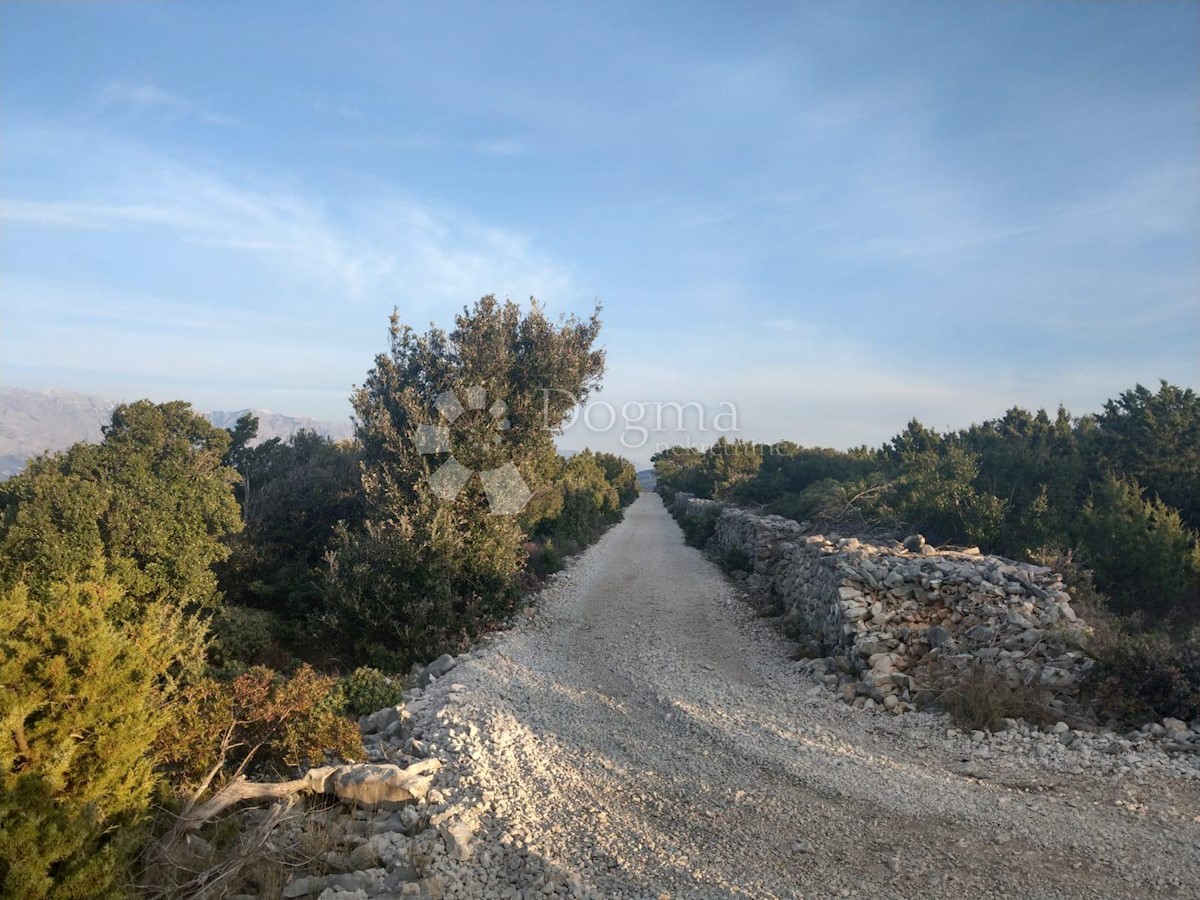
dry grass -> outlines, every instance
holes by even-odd
[[[985,662],[977,661],[963,670],[939,675],[920,698],[922,703],[936,706],[944,710],[960,725],[976,730],[996,731],[1000,728],[1003,719],[1022,719],[1034,725],[1050,725],[1062,717],[1050,703],[1055,697],[1051,691],[1031,685],[1010,681]]]
[[[142,896],[156,900],[210,900],[241,892],[253,893],[263,900],[277,900],[288,882],[299,875],[323,875],[339,869],[329,863],[331,855],[349,851],[343,813],[339,804],[318,800],[314,802],[277,803],[269,807],[236,810],[209,824],[185,845],[167,848],[161,843],[149,849],[140,883]]]

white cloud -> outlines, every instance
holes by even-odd
[[[359,108],[345,104],[332,102],[318,97],[313,103],[313,109],[317,112],[353,121],[362,121],[364,117],[362,112]]]
[[[514,139],[494,139],[475,142],[471,145],[473,149],[485,154],[495,156],[512,156],[519,155],[525,152],[524,144]]]
[[[172,115],[184,115],[192,109],[192,103],[181,96],[151,84],[132,84],[118,81],[110,83],[98,92],[96,99],[98,107],[102,110],[116,108],[139,115],[152,111]]]
[[[170,120],[191,117],[211,125],[230,126],[240,124],[235,118],[211,111],[181,95],[167,90],[151,83],[133,83],[121,81],[113,81],[96,93],[93,115],[123,115],[135,118],[154,117]]]
[[[1200,166],[1164,165],[1136,172],[1130,177],[1075,203],[1054,210],[1046,217],[1040,229],[1039,239],[1059,245],[1074,244],[1129,244],[1148,239],[1185,233],[1200,220],[1196,199],[1200,186]]]
[[[93,185],[77,188],[78,200],[7,198],[0,202],[0,218],[7,226],[116,231],[136,230],[194,245],[228,251],[286,271],[289,276],[306,276],[318,286],[334,287],[354,299],[420,292],[424,301],[462,303],[486,293],[557,296],[569,289],[571,280],[567,270],[538,251],[524,234],[499,226],[484,223],[467,214],[398,195],[334,204],[278,183],[202,170],[134,146],[96,143],[102,156]]]
[[[112,258],[113,266],[51,269],[30,260],[24,268],[7,265],[0,304],[2,377],[100,392],[171,391],[213,406],[261,405],[277,397],[311,397],[311,414],[344,416],[350,385],[361,380],[374,352],[383,350],[386,315],[395,305],[414,327],[445,318],[487,292],[520,299],[533,295],[556,302],[573,291],[570,270],[544,253],[522,232],[396,193],[331,202],[326,197],[274,180],[183,162],[136,144],[60,130],[34,135],[15,133],[11,144],[22,159],[39,158],[51,172],[34,196],[0,200],[4,233],[45,257]],[[127,257],[147,270],[144,276],[119,262]]]

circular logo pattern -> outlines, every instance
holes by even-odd
[[[511,461],[497,468],[486,471],[478,471],[462,465],[455,456],[451,442],[451,425],[467,411],[487,411],[494,432],[490,442],[499,445],[510,426],[505,401],[497,399],[488,407],[486,389],[480,385],[466,390],[466,405],[462,403],[455,391],[446,391],[439,395],[434,405],[445,424],[417,426],[413,444],[421,455],[450,454],[426,479],[434,495],[443,500],[452,500],[458,496],[473,475],[478,475],[487,497],[490,513],[498,515],[514,515],[522,510],[532,495],[519,471]]]

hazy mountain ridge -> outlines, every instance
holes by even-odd
[[[62,450],[80,441],[100,441],[103,436],[102,429],[108,422],[118,402],[97,396],[57,390],[37,391],[19,388],[0,388],[0,479],[10,477],[20,471],[28,459],[43,452]],[[235,411],[213,411],[204,414],[218,427],[229,428],[246,412],[251,412],[259,418],[258,440],[283,439],[302,429],[311,429],[334,438],[350,438],[353,434],[353,426],[348,418],[345,422],[325,421],[303,416],[289,416],[264,410],[243,409]]]
[[[235,411],[213,411],[206,414],[210,421],[218,427],[231,428],[243,414],[252,413],[259,419],[257,442],[261,442],[275,438],[286,439],[299,430],[308,429],[336,439],[352,438],[354,433],[353,425],[348,417],[344,422],[320,420],[304,416],[289,416],[265,410],[255,410],[247,408]]]

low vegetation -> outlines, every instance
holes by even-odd
[[[919,705],[932,705],[949,713],[958,723],[974,730],[996,731],[1002,728],[1005,719],[1020,720],[1039,726],[1054,725],[1059,715],[1052,708],[1053,693],[1035,685],[1017,683],[1007,679],[992,666],[982,661],[977,661],[964,671],[958,671],[934,679],[933,687],[918,698]]]
[[[143,853],[152,834],[239,776],[286,777],[309,765],[363,753],[354,717],[394,703],[408,667],[461,646],[514,611],[522,592],[617,521],[638,492],[633,465],[615,456],[586,452],[563,460],[553,440],[570,409],[561,397],[585,398],[597,387],[604,368],[599,316],[550,320],[540,311],[486,297],[456,318],[454,330],[419,334],[392,316],[389,353],[381,354],[352,399],[358,423],[356,440],[338,443],[310,432],[255,444],[257,422],[247,415],[228,431],[214,427],[183,402],[119,405],[101,441],[39,458],[0,487],[0,714],[7,737],[0,745],[0,895],[27,898],[120,896],[152,882],[163,895],[187,896],[188,873],[138,873],[138,859],[175,857]],[[450,492],[434,489],[446,464],[471,473],[508,473],[499,493],[475,475]],[[241,855],[209,883],[231,891],[243,866],[253,868],[250,835],[227,841]],[[440,428],[444,442],[418,447],[421,428]],[[530,491],[529,502],[501,509],[506,497],[524,498],[514,476]],[[461,409],[448,415],[450,394],[460,397]]]
[[[919,530],[934,544],[979,545],[986,552],[1056,565],[1067,574],[1072,594],[1084,602],[1094,635],[1089,650],[1100,662],[1090,693],[1102,713],[1121,723],[1170,716],[1190,720],[1200,716],[1200,450],[1200,396],[1164,382],[1156,392],[1139,385],[1106,403],[1101,413],[1074,418],[1061,407],[1055,415],[1013,408],[1004,417],[943,434],[914,421],[880,448],[859,447],[846,451],[804,447],[785,441],[769,445],[722,439],[704,449],[678,446],[657,454],[654,460],[659,489],[669,499],[679,490],[811,522],[817,530],[872,537],[895,537]],[[961,707],[972,696],[987,694],[986,685],[958,685],[946,698]],[[712,526],[697,518],[687,539],[703,545]],[[982,718],[994,719],[981,702]]]

